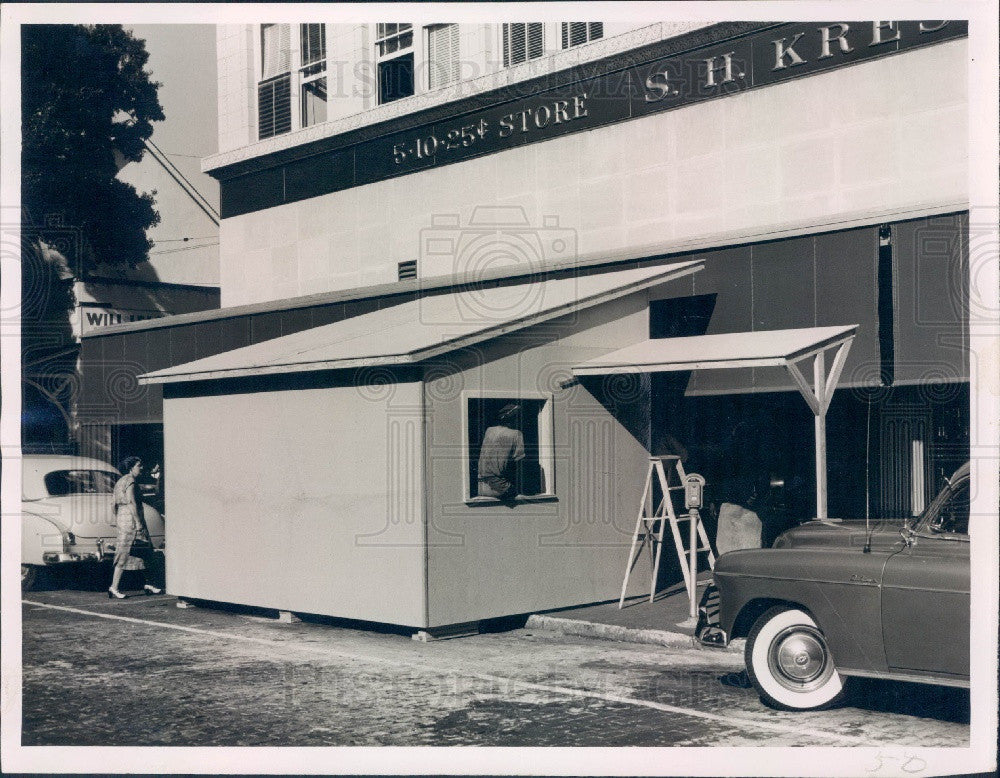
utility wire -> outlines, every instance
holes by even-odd
[[[162,255],[203,248],[220,245],[217,241],[213,243],[206,243],[189,246],[167,249],[160,251],[149,251],[150,256],[155,255]]]
[[[210,240],[217,239],[219,235],[214,235],[210,236],[187,237],[171,239],[159,238],[154,239],[155,244],[170,242],[184,242],[202,240]]]
[[[150,150],[154,152],[153,156],[164,168],[185,190],[188,195],[192,197],[196,204],[206,212],[218,227],[219,214],[214,207],[172,162],[163,153],[150,138],[143,142]]]
[[[168,157],[151,139],[147,139],[147,145],[153,149],[164,158],[164,160],[170,167],[201,200],[217,217],[218,213],[211,203],[183,173]]]
[[[220,219],[219,214],[211,204],[183,174],[150,139],[145,139],[144,144],[151,153],[153,157],[164,169],[181,187],[189,196],[198,207],[206,213],[217,227]]]

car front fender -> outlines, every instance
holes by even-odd
[[[802,608],[811,615],[825,635],[838,667],[874,671],[886,669],[881,623],[880,590],[886,556],[853,549],[760,549],[731,552],[719,557],[714,573],[714,581],[720,592],[720,625],[731,638],[745,636],[757,615],[771,605],[784,603]]]

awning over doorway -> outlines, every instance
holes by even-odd
[[[727,368],[782,367],[849,340],[856,333],[858,325],[747,332],[645,340],[574,367],[572,372],[577,375],[599,375],[628,372],[656,372]]]
[[[573,367],[572,372],[578,376],[633,372],[659,372],[730,368],[785,367],[815,416],[816,479],[817,518],[827,518],[827,482],[825,417],[851,344],[860,325],[837,326],[721,334],[645,340]],[[812,386],[801,371],[799,363],[811,357],[813,361]],[[825,353],[831,349],[837,349],[828,374],[825,365]]]

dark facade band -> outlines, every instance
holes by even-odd
[[[220,179],[221,215],[227,218],[375,182],[508,149],[741,92],[968,35],[966,21],[911,21],[907,22],[817,22],[780,25],[591,78],[561,84],[524,97],[512,97],[513,87],[476,96],[477,110],[468,111],[464,100],[454,106],[458,109],[444,118],[435,110],[432,121],[420,123],[422,114],[416,115],[417,124],[398,133],[398,121],[381,125],[379,136],[362,141],[354,132],[339,136],[343,144],[333,151],[319,148],[326,140],[298,148],[296,159],[283,159],[279,153],[260,158],[257,162],[219,168],[211,173]],[[262,166],[250,172],[241,172],[251,164]]]

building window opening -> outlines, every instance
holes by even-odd
[[[388,103],[414,94],[414,64],[412,24],[378,23],[376,34],[376,47],[378,59],[379,104]]]
[[[306,127],[327,121],[327,91],[326,76],[302,83],[302,126]]]
[[[492,396],[466,397],[466,458],[468,474],[466,499],[512,501],[519,497],[535,497],[553,494],[552,412],[551,399],[538,397]]]
[[[262,79],[258,84],[258,137],[262,139],[289,132],[291,128],[291,69],[290,24],[268,24],[261,27],[261,47]]]
[[[434,89],[448,85],[458,80],[460,74],[459,51],[459,32],[457,24],[441,24],[428,26],[428,89]]]
[[[586,43],[599,39],[603,37],[603,23],[599,22],[563,22],[561,25],[561,45],[563,49],[568,48]]]
[[[300,29],[301,68],[299,72],[301,88],[301,125],[306,127],[327,121],[327,103],[328,99],[326,55],[325,24],[301,24]]]
[[[502,25],[504,66],[507,67],[541,57],[544,51],[543,23],[514,23]]]
[[[377,26],[377,39],[376,43],[380,57],[385,57],[404,50],[412,48],[413,40],[412,24],[380,23]]]

